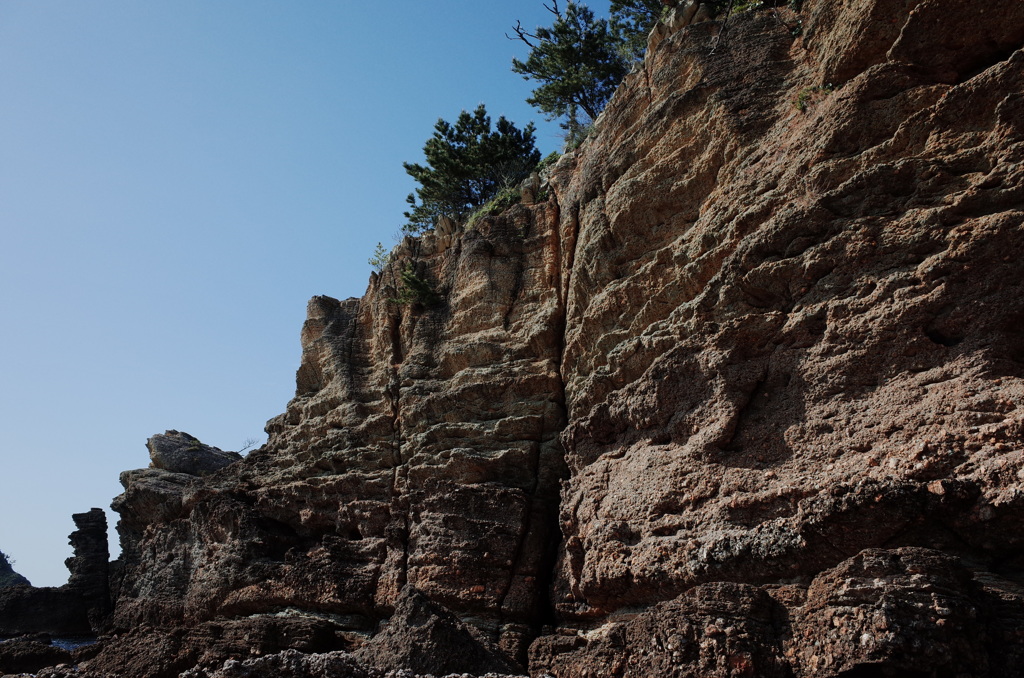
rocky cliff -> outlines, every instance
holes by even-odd
[[[535,676],[1010,676],[1024,666],[1024,131],[1024,4],[1016,0],[807,0],[801,9],[751,12],[689,25],[676,17],[653,34],[646,59],[624,82],[586,143],[555,165],[544,197],[463,229],[445,228],[403,243],[361,299],[313,298],[304,327],[296,396],[269,426],[263,449],[210,475],[158,468],[125,473],[118,509],[122,548],[111,637],[85,675],[159,676],[358,675],[398,668],[475,672],[527,669]],[[409,266],[441,299],[399,305],[402,271]]]
[[[5,588],[11,586],[29,585],[29,581],[26,578],[15,571],[7,555],[0,551],[0,588]]]

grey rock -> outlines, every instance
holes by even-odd
[[[235,452],[227,452],[203,443],[193,436],[183,432],[171,430],[155,435],[147,441],[152,467],[191,475],[207,475],[242,459],[241,455]]]

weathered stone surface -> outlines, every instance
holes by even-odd
[[[193,475],[205,475],[216,471],[240,460],[242,456],[236,452],[227,452],[203,443],[189,434],[168,429],[164,434],[153,435],[147,442],[152,467],[172,472]]]
[[[367,665],[383,671],[404,669],[417,673],[469,673],[478,675],[485,673],[521,674],[521,667],[516,666],[497,648],[492,646],[481,634],[409,585],[402,592],[394,613],[384,628],[356,652],[355,656]]]
[[[1019,607],[993,605],[992,590],[1020,602],[1021,588],[990,574],[979,577],[950,556],[931,549],[903,548],[890,550],[868,549],[817,576],[809,586],[790,584],[759,587],[744,584],[716,583],[698,585],[668,603],[661,603],[636,615],[623,615],[586,630],[566,628],[538,640],[530,650],[534,674],[546,670],[560,677],[635,676],[821,676],[998,676],[1019,674],[1020,642],[1024,630]]]
[[[115,501],[124,556],[116,569],[115,632],[84,675],[169,675],[198,665],[204,671],[309,671],[367,639],[411,663],[415,637],[438,623],[417,626],[399,593],[410,585],[516,660],[538,675],[872,676],[891,672],[992,677],[1019,673],[1024,635],[1024,271],[1018,252],[1024,249],[1024,28],[1018,0],[973,4],[945,0],[807,0],[799,14],[784,8],[695,23],[683,12],[656,33],[642,68],[629,75],[584,144],[550,169],[546,201],[403,242],[361,299],[314,298],[309,304],[295,398],[268,426],[269,443],[246,458],[206,477],[152,468],[123,474],[125,493]],[[221,646],[212,628],[272,617],[287,609],[329,621],[331,642],[318,645],[284,633],[254,658],[243,645]],[[401,272],[410,267],[442,302],[403,304]]]
[[[846,4],[805,3],[817,43],[809,50],[770,14],[739,16],[712,56],[713,23],[694,25],[668,37],[647,59],[645,71],[630,76],[600,120],[599,133],[553,175],[568,266],[566,344],[562,364],[569,423],[563,439],[572,476],[561,500],[564,541],[556,579],[556,604],[563,617],[591,625],[623,609],[653,604],[705,582],[724,580],[756,584],[815,575],[866,548],[896,545],[927,546],[989,564],[1020,557],[1022,445],[1021,262],[1009,253],[1022,246],[1024,213],[1021,96],[1024,56],[1019,50],[956,85],[940,79],[914,59],[889,60],[890,39],[872,33],[858,64],[830,95],[819,91],[804,114],[792,105],[804,90],[821,82],[822,64],[846,49],[827,39],[820,12],[841,12],[832,29],[845,31],[863,15]],[[910,25],[924,9],[879,0],[869,9]],[[1004,15],[996,8],[977,17],[982,35]]]
[[[274,654],[290,648],[308,655],[353,649],[360,641],[347,634],[337,621],[325,616],[316,616],[292,610],[286,610],[278,613],[204,622],[193,626],[157,627],[142,625],[127,632],[102,638],[92,657],[80,662],[80,669],[87,676],[147,676],[151,678],[175,678],[182,672],[192,668],[214,671],[228,661],[237,661]]]
[[[988,658],[995,647],[986,648],[986,629],[975,600],[979,593],[972,585],[971,574],[952,557],[930,550],[905,548],[890,551],[871,549],[816,577],[808,591],[806,603],[793,615],[793,636],[786,651],[792,656],[799,675],[818,676],[837,676],[860,670],[886,671],[896,675],[968,675],[989,673]]]
[[[181,678],[434,678],[441,674],[415,674],[408,670],[382,671],[362,666],[349,654],[342,652],[318,654],[304,654],[291,649],[277,654],[243,661],[228,660],[223,667],[211,672],[196,669],[183,673]],[[480,678],[516,678],[503,674],[488,673],[480,675]],[[475,678],[467,674],[449,674],[440,678]]]
[[[630,619],[610,620],[599,626],[584,631],[568,628],[538,640],[531,649],[531,665],[537,667],[535,672],[550,671],[553,675],[592,678],[608,676],[700,676],[704,678],[726,678],[734,676],[757,676],[761,678],[784,678],[792,675],[789,664],[782,655],[779,629],[785,624],[785,609],[759,588],[743,584],[715,583],[698,586],[669,602],[660,604]]]
[[[16,636],[24,634],[45,632],[59,634],[88,634],[92,630],[89,624],[87,607],[80,597],[69,594],[67,590],[61,587],[47,587],[15,586],[0,590],[0,636]]]
[[[74,514],[72,518],[77,528],[69,537],[69,541],[74,550],[74,555],[65,562],[70,572],[69,580],[65,588],[72,591],[81,598],[86,607],[89,624],[92,630],[97,631],[105,628],[112,610],[109,563],[110,558],[107,534],[107,523],[104,511],[98,508],[93,508],[88,513]]]
[[[221,668],[210,671],[195,669],[183,673],[181,678],[371,678],[371,674],[350,655],[344,652],[336,652],[321,654],[305,654],[292,649],[284,652],[243,661],[227,660]],[[373,672],[375,678],[381,674]]]
[[[500,219],[486,218],[449,248],[433,236],[405,243],[362,300],[313,299],[303,331],[303,358],[297,377],[297,394],[285,414],[268,423],[269,441],[263,449],[202,482],[155,469],[122,475],[126,490],[113,506],[122,516],[123,578],[115,618],[115,628],[128,630],[143,622],[157,626],[296,608],[338,616],[354,631],[367,631],[391,614],[400,589],[408,583],[478,627],[516,659],[525,662],[527,645],[539,630],[557,541],[556,513],[559,481],[565,474],[558,436],[565,424],[558,364],[561,315],[557,278],[556,209],[546,202],[531,209],[520,207]],[[405,262],[416,262],[421,275],[441,292],[447,304],[431,309],[393,303]]]

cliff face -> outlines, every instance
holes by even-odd
[[[558,359],[562,312],[557,291],[556,208],[550,205],[520,210],[455,239],[430,236],[408,245],[362,300],[312,299],[303,333],[303,355],[296,396],[284,414],[267,424],[271,439],[263,449],[206,481],[154,469],[126,475],[127,492],[118,503],[129,561],[115,622],[120,626],[272,612],[287,607],[331,613],[352,629],[368,630],[395,605],[400,589],[408,583],[458,614],[467,615],[521,657],[539,627],[557,541],[555,521],[559,478],[565,476],[558,436],[565,423]],[[416,260],[423,275],[444,291],[447,306],[430,310],[393,304],[395,270],[406,260]]]
[[[163,675],[251,650],[231,634],[261,637],[261,653],[295,646],[309,653],[353,648],[421,593],[469,625],[491,658],[490,643],[538,675],[868,676],[888,669],[926,675],[1011,675],[1024,659],[1024,412],[1024,128],[1024,3],[1006,0],[980,5],[948,0],[814,0],[801,10],[751,13],[657,33],[642,68],[628,76],[586,143],[555,165],[547,197],[459,231],[406,240],[361,299],[310,301],[295,399],[268,425],[269,443],[244,460],[204,478],[155,468],[125,474],[126,493],[116,502],[125,554],[114,628],[162,638],[145,669]],[[438,305],[398,304],[400,270],[409,265],[442,296]],[[133,676],[133,641],[121,639],[94,661]],[[393,638],[422,624],[392,621],[379,648],[404,646]],[[380,649],[378,668],[409,666],[410,654]],[[482,658],[466,671],[495,668]]]

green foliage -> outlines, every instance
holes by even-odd
[[[572,139],[586,122],[580,120],[581,113],[591,122],[603,109],[629,68],[628,60],[623,58],[620,39],[606,19],[597,19],[588,7],[569,1],[563,13],[555,1],[548,9],[556,16],[552,27],[538,27],[535,34],[530,34],[517,25],[514,29],[518,37],[532,49],[526,60],[513,59],[512,70],[527,79],[540,83],[527,101],[552,119],[566,117],[563,125]]]
[[[647,37],[657,22],[670,10],[661,0],[611,0],[610,9],[610,24],[620,44],[619,49],[620,53],[630,60],[640,60],[646,47]]]
[[[798,12],[802,4],[802,0],[733,0],[731,13],[736,14],[744,12],[776,8],[782,6],[789,6]],[[720,14],[728,10],[730,5],[730,0],[715,0],[709,4],[713,14]]]
[[[508,209],[521,201],[521,196],[519,188],[509,187],[500,191],[497,195],[474,212],[470,216],[467,221],[467,226],[472,226],[480,219],[487,216],[495,216]]]
[[[806,111],[811,100],[816,93],[821,93],[827,96],[834,90],[834,86],[830,83],[823,86],[807,87],[800,90],[793,105],[802,113]]]
[[[400,285],[397,296],[390,301],[400,304],[417,304],[428,308],[440,305],[442,297],[436,292],[428,281],[416,274],[415,269],[412,263],[407,263],[400,273]]]
[[[754,10],[762,8],[765,4],[762,0],[737,0],[733,5],[732,12],[735,14]]]
[[[434,135],[424,145],[425,165],[404,163],[404,168],[421,186],[406,199],[411,209],[404,214],[408,221],[402,230],[414,234],[433,228],[438,218],[444,215],[459,220],[494,197],[501,189],[519,183],[527,176],[540,159],[540,153],[535,149],[534,127],[531,123],[521,130],[503,117],[498,118],[495,130],[482,103],[473,113],[462,111],[454,125],[441,119],[436,123]]]
[[[539,174],[555,164],[561,156],[561,153],[554,151],[542,159],[533,170]]]
[[[390,260],[390,253],[385,248],[381,242],[378,242],[374,250],[373,254],[368,260],[368,262],[371,267],[376,273],[381,274]]]

